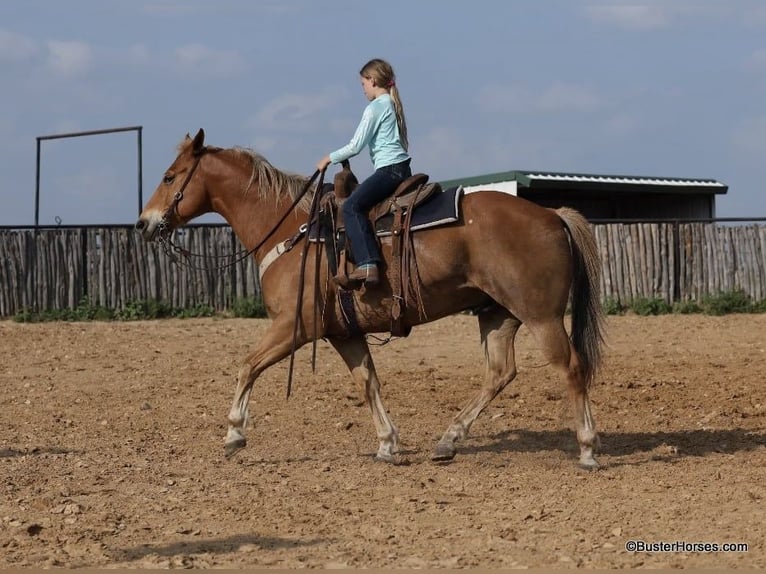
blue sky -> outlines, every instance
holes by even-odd
[[[358,81],[358,69],[371,57],[384,57],[394,65],[408,120],[413,169],[441,180],[515,169],[719,179],[731,188],[717,203],[718,216],[766,217],[763,168],[766,157],[766,0],[472,0],[386,0],[381,3],[357,0],[1,0],[0,13],[0,225],[34,224],[35,137],[63,132],[143,125],[144,199],[150,196],[184,135],[204,127],[210,145],[254,147],[280,169],[309,175],[320,156],[348,142],[366,103]],[[40,224],[53,224],[57,216],[65,224],[132,223],[138,214],[135,133],[42,142]],[[360,176],[372,171],[366,151],[351,163]]]

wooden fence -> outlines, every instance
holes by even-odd
[[[636,223],[595,225],[594,229],[601,256],[603,270],[601,284],[602,297],[625,303],[641,297],[662,299],[669,303],[689,300],[700,301],[704,296],[741,289],[757,302],[766,299],[766,225],[725,226],[712,223]]]
[[[75,308],[84,297],[96,304],[113,309],[123,309],[127,303],[148,299],[166,301],[174,307],[183,308],[206,305],[218,310],[228,309],[235,300],[259,294],[257,268],[251,256],[223,270],[196,269],[174,263],[158,243],[148,243],[130,227],[29,230],[0,230],[0,316],[7,317],[24,308],[40,310]],[[231,255],[242,248],[228,227],[190,226],[176,233],[174,241],[193,253],[205,254],[207,260],[192,260],[199,267],[227,264],[232,261]]]
[[[130,302],[150,299],[166,301],[174,307],[185,308],[204,304],[218,310],[228,309],[236,299],[258,296],[259,290],[257,272],[252,257],[223,270],[201,270],[175,264],[156,243],[147,243],[130,227],[103,227],[12,230],[0,229],[0,317],[8,317],[25,308],[36,310],[75,308],[83,298],[108,308],[120,309]],[[724,226],[713,223],[631,223],[627,224],[596,224],[594,228],[603,266],[601,285],[602,296],[625,304],[639,297],[660,298],[666,301],[697,300],[708,294],[742,289],[756,301],[766,299],[766,225]],[[189,226],[178,232],[175,241],[193,253],[203,253],[210,258],[208,266],[224,262],[241,247],[228,226]]]

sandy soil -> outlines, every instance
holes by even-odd
[[[0,321],[2,405],[0,437],[0,567],[415,567],[765,567],[766,427],[766,316],[725,316],[610,317],[607,362],[591,393],[601,437],[600,471],[588,473],[577,468],[577,447],[562,381],[545,362],[525,328],[518,337],[519,377],[483,412],[451,465],[434,465],[428,457],[440,434],[484,379],[476,319],[463,314],[415,329],[410,337],[372,350],[384,385],[383,398],[401,433],[406,463],[397,467],[373,461],[377,443],[370,415],[339,358],[326,343],[319,344],[317,373],[311,375],[309,347],[299,352],[293,397],[285,401],[287,362],[274,366],[257,381],[250,405],[249,447],[230,460],[223,458],[225,423],[239,361],[268,325],[264,320],[220,319],[26,325]],[[627,552],[627,541],[749,544],[748,552]]]

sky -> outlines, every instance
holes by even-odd
[[[728,194],[716,198],[719,217],[766,217],[763,171],[766,158],[766,0],[385,0],[0,0],[0,226],[34,225],[37,137],[71,132],[142,126],[143,200],[148,199],[173,160],[182,137],[204,127],[208,145],[252,147],[281,170],[311,175],[319,158],[349,142],[366,102],[357,75],[362,65],[375,56],[393,64],[407,119],[413,172],[426,172],[436,181],[517,169],[584,173],[718,179],[729,186]],[[131,224],[139,215],[136,132],[41,141],[39,224]],[[362,178],[372,171],[367,151],[352,159],[352,168]],[[215,222],[218,216],[207,216],[200,221]]]

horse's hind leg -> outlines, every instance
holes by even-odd
[[[486,359],[486,381],[479,392],[455,418],[439,441],[431,458],[436,461],[444,461],[453,459],[456,451],[455,442],[466,437],[471,426],[481,412],[516,376],[514,345],[515,336],[521,323],[505,309],[496,305],[489,309],[481,311],[478,316],[482,343]]]
[[[388,462],[396,462],[395,455],[398,449],[398,432],[388,415],[380,397],[380,385],[369,348],[363,336],[354,336],[346,339],[329,338],[329,341],[341,356],[348,367],[355,381],[363,387],[367,404],[370,408],[379,443],[379,447],[376,457],[380,460]]]
[[[248,417],[248,404],[253,385],[257,377],[267,368],[288,356],[292,348],[292,337],[293,325],[283,321],[273,323],[256,347],[244,360],[238,374],[238,382],[233,401],[228,417],[228,428],[225,440],[225,453],[227,457],[232,455],[247,445],[244,433]],[[306,341],[301,339],[297,342],[300,347]]]
[[[588,396],[587,380],[582,368],[580,357],[573,347],[560,320],[553,320],[549,322],[527,325],[530,329],[542,346],[542,350],[551,364],[565,374],[571,402],[573,406],[577,440],[580,448],[580,458],[579,463],[581,467],[589,470],[597,468],[598,464],[594,456],[594,451],[598,446],[598,438]]]

